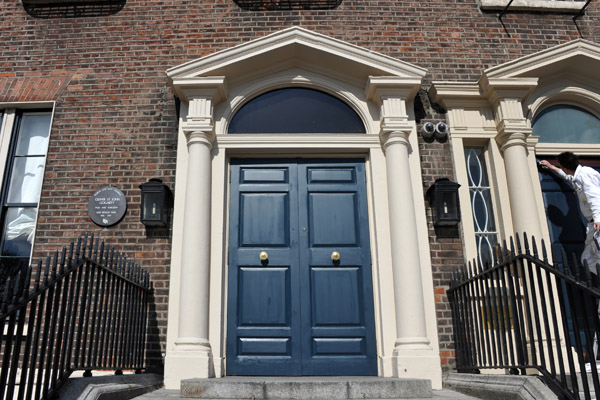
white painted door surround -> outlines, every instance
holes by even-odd
[[[378,372],[380,376],[418,377],[431,379],[434,388],[441,388],[441,371],[425,208],[412,102],[426,71],[410,64],[328,37],[295,27],[222,51],[171,69],[167,73],[181,104],[179,131],[165,377],[166,388],[178,388],[181,379],[197,377],[218,377],[226,375],[225,354],[226,292],[229,158],[298,156],[303,157],[361,157],[366,160],[370,235],[376,321]],[[291,86],[309,87],[332,94],[350,105],[364,122],[367,134],[227,134],[227,126],[236,111],[249,99],[271,90]]]

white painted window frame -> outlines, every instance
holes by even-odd
[[[7,162],[17,113],[20,111],[39,109],[47,109],[51,112],[49,141],[51,136],[55,107],[55,102],[34,102],[12,103],[4,103],[0,102],[0,114],[1,118],[0,123],[0,185],[4,179]],[[29,257],[31,259],[35,243],[35,237],[37,230],[37,219],[40,215],[36,212],[36,226],[34,229],[34,235],[32,243],[32,252]],[[49,150],[47,148],[44,166],[44,170],[42,173],[42,180],[41,184],[43,188],[45,176],[45,169]],[[41,189],[37,200],[38,208],[38,212],[41,195]],[[0,227],[0,232],[2,231],[3,227]]]

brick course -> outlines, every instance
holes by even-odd
[[[429,72],[419,96],[423,108],[421,121],[445,119],[431,106],[426,92],[432,80],[478,80],[482,70],[580,37],[571,15],[534,12],[507,13],[503,19],[505,30],[494,12],[480,11],[476,0],[392,1],[345,0],[338,9],[326,11],[253,12],[241,10],[230,0],[193,1],[189,0],[128,0],[123,11],[107,17],[41,20],[29,17],[17,1],[3,1],[0,28],[4,44],[0,53],[0,102],[55,100],[56,104],[36,233],[35,256],[39,258],[88,230],[120,248],[150,271],[155,288],[152,367],[159,370],[165,344],[170,254],[170,236],[148,233],[139,221],[140,184],[156,176],[174,189],[177,123],[175,103],[165,75],[166,69],[291,26],[299,26],[427,68]],[[463,263],[461,234],[441,234],[433,229],[429,215],[431,249],[443,371],[450,371],[454,364],[451,323],[446,294],[450,272]],[[94,225],[87,216],[87,202],[91,194],[102,185],[114,185],[124,192],[128,201],[128,211],[123,221],[115,227],[101,228]],[[424,190],[439,177],[454,179],[451,143],[426,143],[419,137]],[[599,4],[592,1],[585,15],[578,20],[583,37],[591,40],[600,37]]]

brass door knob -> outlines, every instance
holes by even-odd
[[[340,260],[340,253],[336,251],[333,251],[331,254],[331,260],[335,262]]]
[[[261,253],[260,251],[259,257],[261,261],[267,261],[269,257],[267,252],[266,251],[262,251]]]

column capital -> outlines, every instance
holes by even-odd
[[[527,147],[527,139],[531,134],[531,130],[530,125],[524,113],[523,103],[536,87],[538,82],[537,78],[495,78],[484,75],[479,82],[480,87],[485,96],[493,107],[495,116],[496,126],[498,133],[496,137],[497,142],[501,145],[503,151],[507,148],[516,145]]]
[[[510,147],[515,146],[520,146],[526,149],[529,149],[528,143],[528,139],[531,134],[531,128],[527,128],[525,129],[519,129],[515,130],[507,129],[502,129],[496,137],[496,142],[500,145],[503,152]]]
[[[186,137],[188,149],[192,145],[198,143],[204,144],[210,149],[212,149],[214,143],[216,138],[215,134],[212,127],[206,130],[188,130],[184,129],[184,133]]]
[[[398,130],[391,130],[387,131],[383,129],[380,134],[380,138],[382,145],[383,149],[386,150],[390,146],[394,144],[401,144],[407,147],[410,147],[409,140],[409,136],[412,128],[408,129]]]

